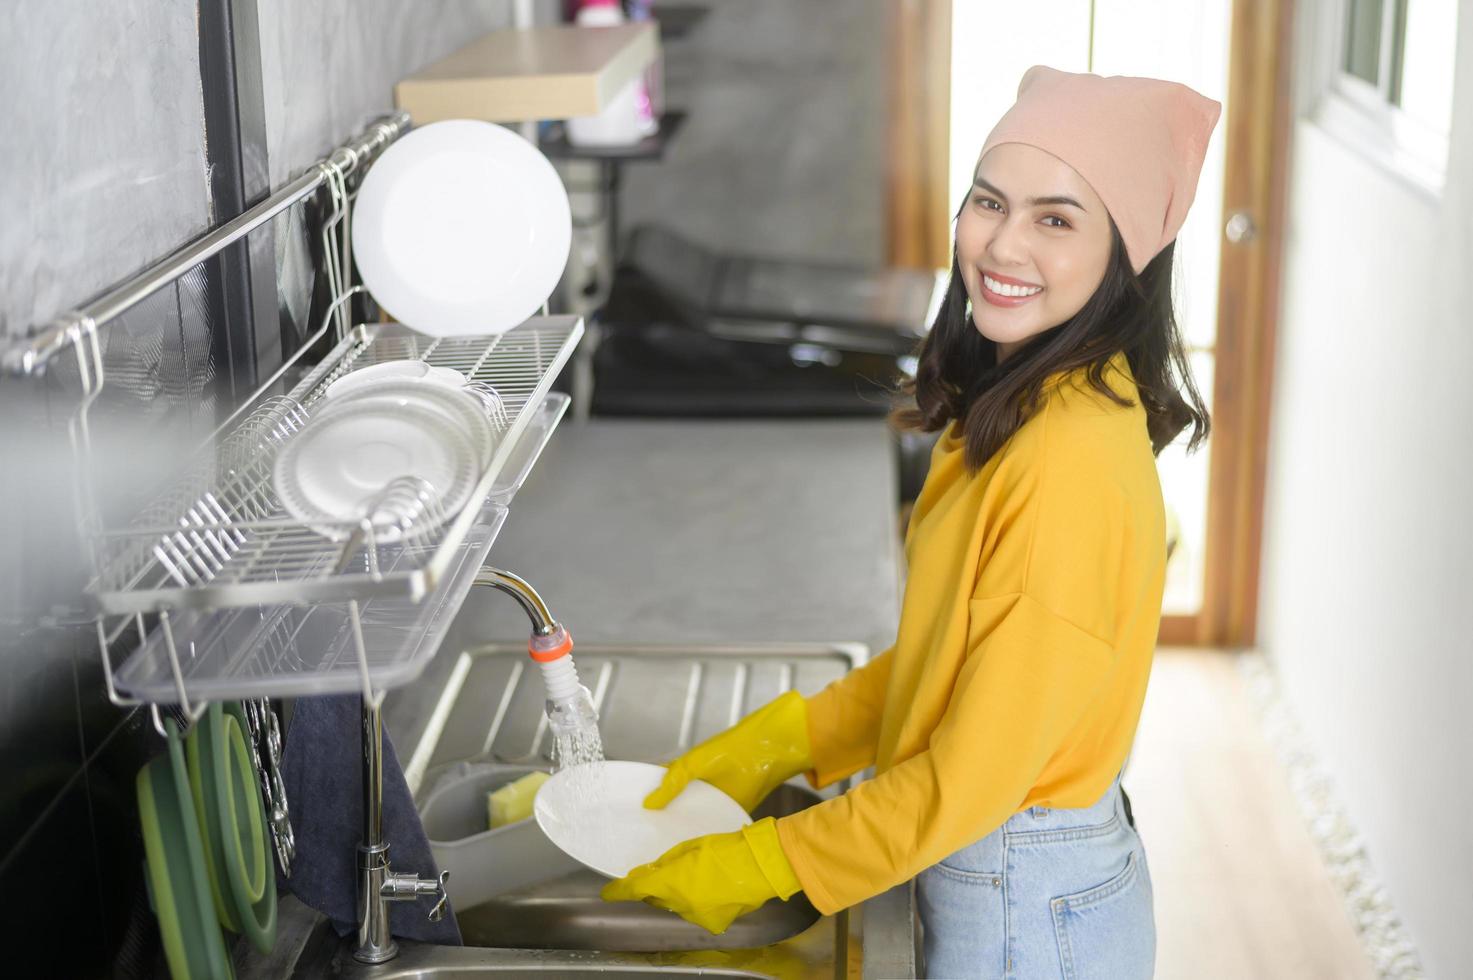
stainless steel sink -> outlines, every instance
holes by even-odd
[[[790,688],[810,696],[867,659],[868,647],[856,643],[648,644],[601,645],[578,642],[572,652],[581,680],[594,695],[606,757],[663,763],[698,742],[736,723],[740,718]],[[468,760],[539,766],[551,765],[551,738],[546,724],[542,683],[521,644],[490,644],[464,650],[448,671],[448,680],[436,703],[417,713],[435,719],[411,747],[400,745],[401,756],[411,759],[405,769],[421,791],[428,790],[447,767]],[[448,643],[457,638],[455,625]]]
[[[469,976],[506,971],[577,976],[611,972],[629,976],[844,977],[851,947],[847,913],[823,917],[801,893],[788,902],[773,900],[717,937],[669,912],[640,903],[608,903],[598,896],[605,879],[592,871],[554,866],[546,879],[527,880],[472,907],[454,909],[467,947],[458,949],[405,945],[398,959],[371,970],[336,959],[344,976],[401,977]],[[810,695],[864,660],[866,648],[853,644],[777,644],[682,646],[603,646],[580,643],[573,652],[581,678],[595,697],[607,757],[663,763],[789,688]],[[439,783],[470,765],[518,768],[550,766],[550,738],[546,727],[540,678],[530,669],[523,644],[484,646],[464,652],[432,716],[436,719],[415,747],[410,769],[422,766],[416,795],[421,807]],[[796,779],[775,791],[753,817],[780,816],[800,810],[842,790],[842,785],[818,793]]]
[[[467,946],[446,948],[401,940],[399,956],[375,967],[352,960],[353,941],[339,939],[323,921],[293,959],[296,979],[330,976],[378,980],[423,980],[501,975],[581,978],[609,974],[632,979],[713,976],[815,980],[848,977],[861,959],[861,939],[851,931],[849,911],[822,917],[801,894],[787,903],[773,900],[717,937],[671,913],[639,903],[608,903],[597,897],[605,878],[549,860],[549,876],[530,875],[472,907],[454,908]],[[578,644],[574,654],[581,678],[595,695],[607,757],[663,763],[789,688],[812,694],[866,659],[863,645],[814,643],[680,646]],[[430,720],[399,744],[421,807],[440,782],[473,765],[524,771],[551,765],[541,683],[520,643],[466,649],[435,683],[444,687],[428,699],[411,691],[407,716]],[[793,813],[844,790],[846,782],[815,793],[799,779],[778,788],[754,816]],[[452,837],[477,833],[480,817],[468,814]],[[895,975],[906,975],[898,964],[877,956],[874,965]],[[867,932],[881,927],[866,914]]]
[[[241,980],[334,976],[362,980],[398,980],[489,976],[674,978],[704,976],[826,980],[862,975],[867,979],[915,975],[917,937],[908,886],[900,886],[854,909],[822,917],[801,896],[786,904],[774,901],[716,937],[664,911],[637,903],[606,903],[596,897],[603,878],[563,866],[543,878],[534,874],[486,900],[455,911],[469,946],[446,948],[401,940],[398,957],[374,967],[353,960],[354,940],[340,939],[320,914],[289,898],[279,918],[277,955],[248,963]],[[580,675],[597,699],[607,756],[663,763],[789,688],[809,695],[864,661],[869,651],[861,644],[580,645],[575,650]],[[447,647],[466,651],[442,660],[420,683],[392,692],[386,715],[417,801],[422,805],[441,779],[467,765],[526,770],[550,766],[541,686],[520,643],[466,648],[475,623],[452,626]],[[791,813],[847,789],[847,780],[816,793],[798,779],[778,789],[756,815]],[[453,837],[476,833],[477,820],[469,817]]]
[[[372,966],[357,963],[345,951],[324,968],[324,973],[297,973],[302,978],[329,975],[347,980],[438,980],[443,977],[464,980],[485,976],[544,976],[550,978],[616,977],[620,980],[677,980],[684,977],[726,977],[767,979],[775,974],[719,966],[663,965],[648,958],[628,955],[507,950],[466,947],[443,947],[404,942],[398,956],[387,964]]]

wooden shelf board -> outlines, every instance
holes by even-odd
[[[522,30],[508,29],[487,34],[395,85],[395,105],[408,112],[416,125],[456,118],[472,118],[495,122],[558,119],[597,114],[633,79],[660,56],[659,27],[653,20],[608,27],[546,26]]]

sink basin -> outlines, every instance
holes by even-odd
[[[581,681],[594,695],[606,757],[662,764],[791,688],[810,696],[868,659],[868,647],[853,643],[654,644],[600,644],[577,642],[572,652]],[[415,716],[435,719],[416,741],[405,771],[419,790],[428,790],[446,768],[460,762],[490,762],[550,767],[552,740],[544,712],[545,692],[523,642],[470,647],[458,655],[436,704],[416,704]],[[456,622],[446,643],[453,643],[464,626]]]

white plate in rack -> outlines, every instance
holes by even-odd
[[[434,369],[426,362],[416,359],[398,359],[369,365],[349,372],[331,383],[324,393],[329,397],[334,397],[388,380],[414,380],[429,379]]]
[[[753,821],[735,800],[709,783],[695,779],[663,809],[646,809],[642,802],[660,783],[666,771],[663,766],[631,761],[604,761],[569,767],[556,773],[540,787],[534,800],[534,815],[542,830],[552,842],[577,861],[610,878],[621,877],[637,866],[655,860],[676,844],[706,834],[736,831]]]
[[[462,388],[466,383],[465,375],[452,368],[431,365],[419,359],[398,359],[369,365],[346,374],[331,383],[324,393],[330,398],[386,381],[414,380],[437,384],[453,388]]]
[[[439,337],[498,334],[518,326],[538,311],[563,275],[571,246],[571,211],[564,183],[549,159],[534,145],[511,129],[481,120],[455,119],[419,126],[390,145],[370,167],[361,184],[354,207],[351,236],[357,267],[373,298],[398,321],[419,332]]]
[[[424,379],[429,382],[443,384],[450,387],[458,388],[466,385],[466,379],[464,374],[453,368],[437,366],[431,366]]]
[[[418,405],[441,413],[453,422],[471,441],[476,450],[479,466],[484,467],[490,463],[497,443],[496,432],[484,403],[474,392],[445,384],[431,374],[419,380],[391,379],[378,382],[350,392],[333,403],[334,411],[353,405],[387,401],[399,405]]]
[[[464,431],[443,413],[425,405],[402,403],[393,399],[347,399],[318,416],[282,447],[273,469],[273,483],[284,510],[316,532],[337,541],[352,535],[351,523],[364,517],[372,501],[392,482],[403,477],[418,477],[434,492],[430,507],[417,506],[403,497],[370,516],[379,542],[391,542],[429,532],[465,507],[482,469],[477,448]]]

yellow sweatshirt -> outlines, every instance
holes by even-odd
[[[897,640],[892,647],[807,700],[813,769],[806,776],[817,789],[874,764],[877,775],[835,798],[776,821],[781,846],[811,902],[826,915],[878,894],[997,829],[1014,813],[1032,806],[1085,807],[1097,801],[1119,771],[1134,739],[1159,626],[1166,559],[1164,503],[1142,406],[1124,353],[1115,354],[1103,374],[1110,387],[1137,403],[1125,409],[1087,388],[1082,368],[1049,377],[1039,408],[975,475],[967,476],[957,423],[947,427],[933,448],[929,472],[912,512],[905,540],[908,574]]]

